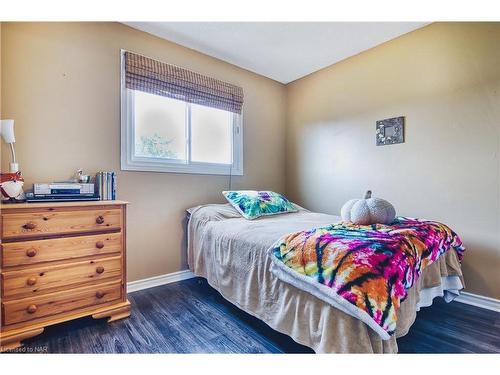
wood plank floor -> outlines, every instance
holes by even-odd
[[[133,307],[131,318],[109,324],[104,320],[85,318],[50,327],[41,335],[26,341],[25,349],[52,353],[312,353],[311,349],[295,343],[292,339],[271,329],[265,324],[238,309],[224,299],[202,279],[192,279],[128,294]],[[477,353],[500,352],[500,314],[490,311],[458,303],[446,304],[439,298],[432,307],[422,309],[409,334],[397,341],[401,353]]]

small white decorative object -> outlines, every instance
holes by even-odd
[[[350,200],[344,204],[341,210],[341,216],[344,221],[349,221],[355,224],[361,225],[380,224],[390,224],[395,219],[396,213],[395,209],[392,204],[385,200],[380,198],[371,198],[372,192],[368,190],[363,199],[354,199]]]

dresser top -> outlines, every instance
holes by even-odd
[[[125,205],[130,202],[118,200],[101,200],[99,201],[83,201],[61,202],[41,202],[33,203],[35,202],[14,203],[0,204],[0,209],[29,209],[38,208],[61,207],[89,207],[98,206],[121,205]]]

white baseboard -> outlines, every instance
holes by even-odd
[[[150,278],[128,282],[127,285],[127,292],[133,292],[154,287],[171,283],[192,278],[196,276],[189,270],[184,270],[177,272],[156,276]]]
[[[196,277],[189,269],[172,273],[156,276],[150,278],[129,282],[127,284],[127,290],[129,293],[171,283]],[[461,292],[459,296],[454,301],[498,312],[500,312],[500,300],[466,292]]]
[[[500,312],[500,300],[488,297],[470,293],[466,292],[461,292],[460,295],[454,301],[462,303],[471,305],[482,308],[498,312]]]

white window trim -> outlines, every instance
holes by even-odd
[[[233,165],[196,162],[190,161],[190,149],[188,153],[188,162],[173,160],[166,161],[166,159],[160,158],[146,158],[136,157],[134,152],[135,142],[134,129],[133,97],[127,89],[125,83],[125,50],[121,50],[121,67],[120,71],[121,91],[121,170],[130,171],[139,171],[162,172],[219,175],[243,175],[243,138],[242,115],[232,114],[233,134],[232,151]],[[187,134],[187,142],[189,142],[190,134]]]

